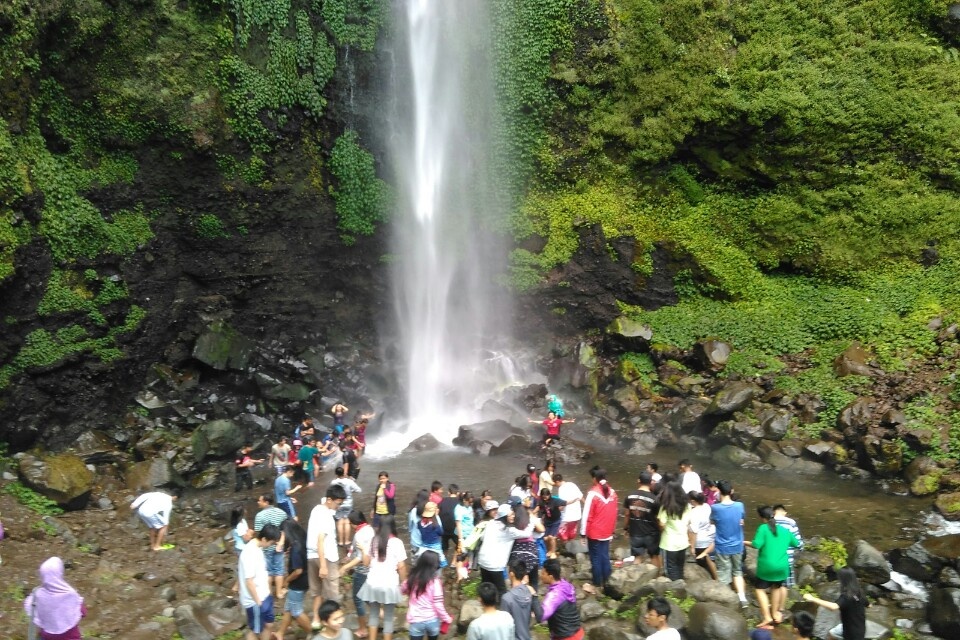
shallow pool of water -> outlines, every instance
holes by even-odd
[[[730,480],[747,508],[747,532],[751,537],[760,521],[755,512],[757,505],[783,503],[797,521],[804,536],[836,536],[851,544],[861,537],[881,549],[903,546],[918,537],[921,522],[917,514],[930,507],[930,500],[887,494],[876,482],[842,479],[830,471],[810,477],[783,471],[765,471],[720,465],[709,458],[671,448],[660,448],[651,455],[640,458],[622,455],[598,454],[589,463],[577,466],[558,467],[558,471],[585,491],[590,486],[589,469],[595,463],[608,469],[611,484],[621,497],[636,486],[636,477],[649,461],[658,462],[661,472],[674,471],[678,460],[686,456],[693,462],[695,470],[712,478]],[[432,480],[458,484],[462,490],[478,491],[489,488],[498,499],[505,497],[514,478],[531,462],[542,468],[543,460],[525,457],[481,457],[457,448],[439,451],[406,454],[387,459],[364,458],[359,482],[365,493],[357,497],[358,506],[366,512],[370,509],[378,470],[387,470],[398,488],[397,500],[398,512],[405,511],[420,488],[428,488]],[[314,488],[302,495],[301,513],[305,516],[332,478],[332,474],[325,474]]]

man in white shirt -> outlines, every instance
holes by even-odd
[[[291,449],[286,436],[281,436],[278,443],[274,444],[271,449],[269,462],[275,469],[278,476],[282,475],[287,465],[290,465],[289,456]]]
[[[177,488],[172,495],[161,492],[150,492],[143,494],[134,500],[130,506],[131,510],[136,511],[141,520],[148,526],[150,533],[150,542],[151,550],[156,551],[164,549],[163,540],[168,529],[173,503],[181,495],[182,490]]]
[[[274,601],[270,591],[270,583],[263,548],[273,545],[280,539],[280,531],[275,525],[269,524],[263,527],[256,538],[248,542],[241,552],[238,562],[239,596],[240,604],[245,610],[248,629],[246,635],[246,640],[270,640],[272,636],[272,624],[274,620]]]
[[[325,500],[311,511],[308,523],[307,536],[307,553],[310,593],[313,599],[312,610],[312,623],[315,628],[320,629],[319,609],[322,600],[332,600],[339,602],[341,598],[339,586],[339,551],[336,524],[333,516],[346,498],[346,492],[341,485],[332,485],[327,489]]]
[[[669,601],[662,597],[654,597],[647,602],[647,611],[644,617],[644,623],[648,626],[654,628],[655,632],[648,636],[646,640],[681,640],[681,637],[677,629],[669,627],[668,621],[671,611],[671,607]]]
[[[691,491],[702,492],[702,487],[701,480],[698,474],[693,470],[693,466],[688,459],[683,459],[678,463],[680,474],[680,479],[683,490],[686,495]]]
[[[558,473],[553,476],[555,485],[557,489],[557,497],[566,504],[562,511],[560,528],[558,536],[563,541],[571,540],[577,537],[577,526],[581,518],[582,512],[581,504],[584,497],[582,491],[572,482],[564,480],[563,475]]]

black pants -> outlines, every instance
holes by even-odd
[[[488,570],[481,567],[480,569],[482,582],[489,582],[493,584],[497,587],[498,591],[501,596],[507,592],[507,589],[503,572],[503,570],[493,571]]]
[[[235,491],[240,491],[243,485],[245,484],[247,489],[253,489],[253,481],[252,474],[249,468],[238,468],[236,470]]]
[[[450,534],[443,533],[441,540],[441,545],[442,551],[446,554],[448,550],[449,546],[452,541],[454,549],[456,549],[459,539],[456,533]]]

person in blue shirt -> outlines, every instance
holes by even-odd
[[[717,570],[719,581],[728,585],[732,582],[739,598],[741,608],[747,608],[742,559],[744,548],[744,525],[745,509],[743,503],[732,499],[733,487],[729,481],[719,480],[717,486],[721,497],[720,502],[711,505],[711,520],[716,526],[715,546]]]
[[[292,486],[292,479],[296,470],[294,466],[288,466],[284,468],[283,473],[276,478],[274,485],[275,505],[286,512],[290,518],[296,519],[296,513],[294,505],[297,500],[291,496],[301,489],[302,485]]]

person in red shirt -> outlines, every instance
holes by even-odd
[[[601,468],[593,473],[594,483],[587,495],[583,510],[580,534],[587,537],[588,551],[592,572],[592,584],[586,584],[582,587],[586,593],[595,593],[605,587],[612,572],[609,547],[615,531],[619,508],[617,493],[607,484],[606,471]]]
[[[539,422],[545,426],[545,432],[543,436],[542,448],[545,448],[554,442],[559,442],[561,424],[574,423],[576,419],[564,419],[558,418],[554,412],[549,412],[547,418],[542,421],[528,419],[529,423],[535,424]]]

